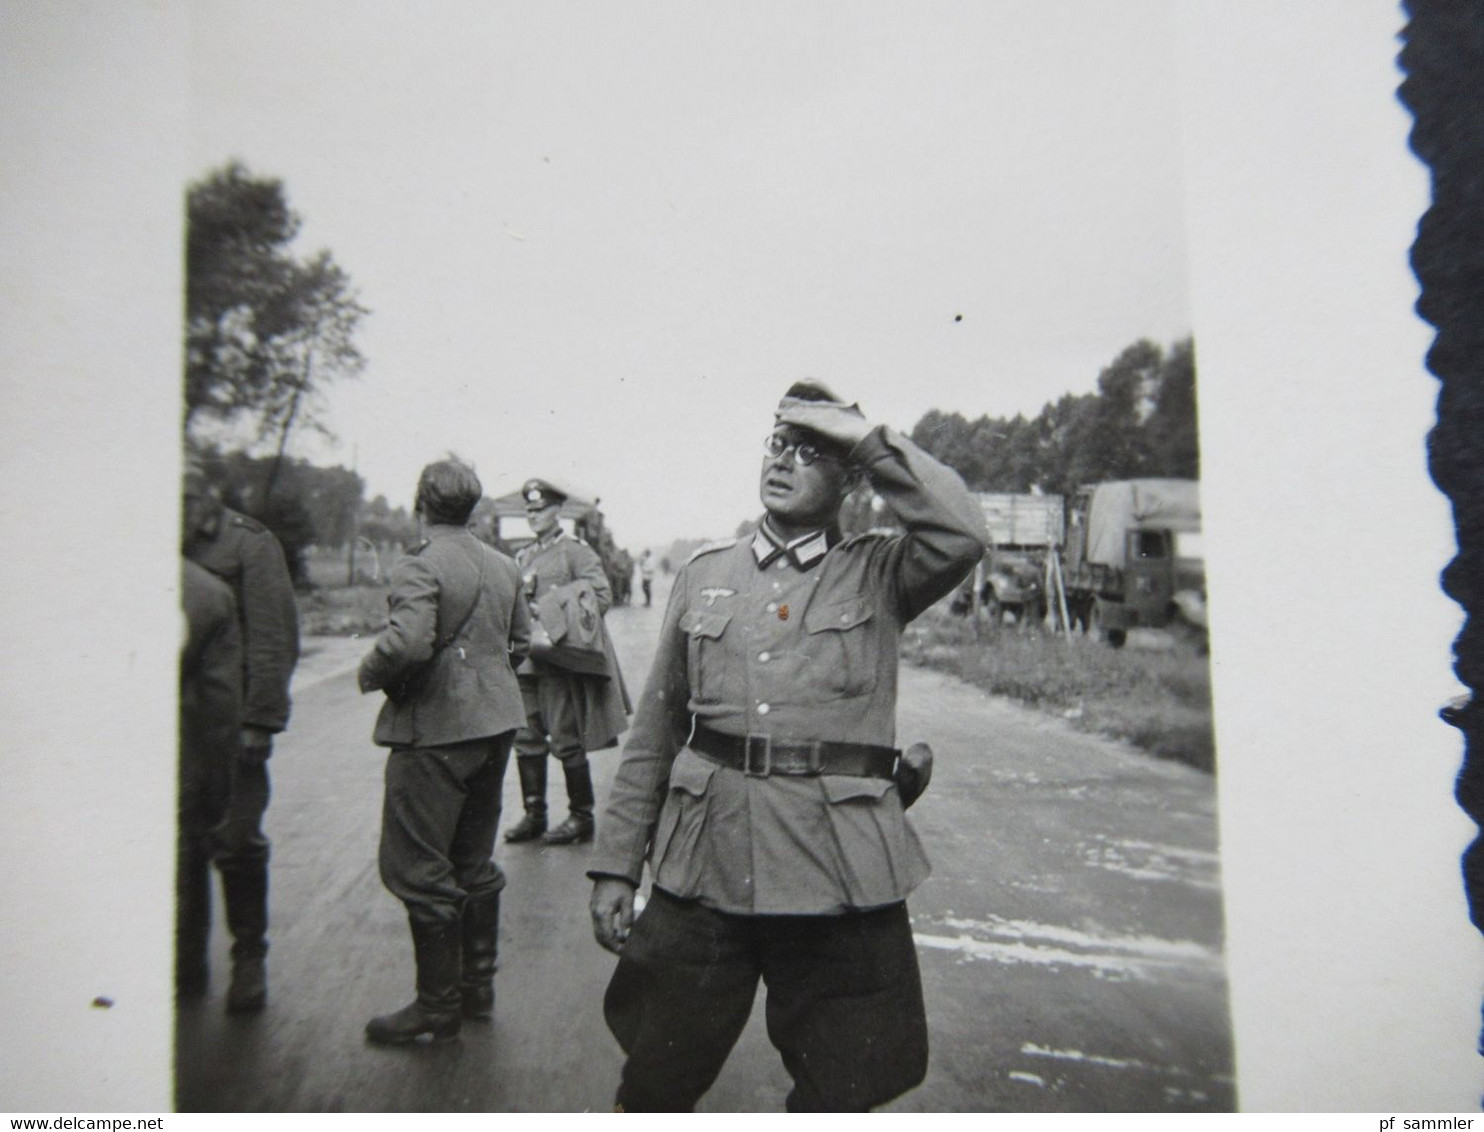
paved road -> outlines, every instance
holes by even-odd
[[[889,1107],[896,1111],[1230,1111],[1235,1103],[1225,984],[1213,781],[1207,776],[1096,738],[933,673],[903,667],[898,741],[929,740],[938,754],[932,790],[911,812],[936,869],[911,901],[933,1043],[925,1084]],[[378,698],[357,696],[351,671],[364,643],[317,639],[296,676],[295,721],[276,749],[269,833],[274,843],[269,1008],[253,1019],[223,1015],[227,939],[219,923],[213,939],[214,983],[211,998],[182,1010],[178,1022],[178,1108],[187,1111],[600,1111],[610,1107],[621,1057],[601,1019],[601,996],[614,961],[590,939],[584,849],[502,845],[497,853],[510,878],[504,902],[494,1024],[466,1025],[459,1043],[390,1050],[366,1045],[361,1029],[371,1015],[401,1006],[412,995],[412,957],[402,907],[382,889],[375,868],[383,756],[369,741]],[[765,1037],[759,1009],[701,1111],[779,1111],[789,1083]],[[651,657],[663,593],[655,606],[615,609],[608,620],[636,698]],[[599,800],[607,793],[617,752],[594,757]],[[519,812],[514,769],[505,782],[506,823]],[[553,774],[552,802],[561,803],[559,775]]]

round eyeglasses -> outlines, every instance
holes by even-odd
[[[831,457],[815,444],[809,441],[798,441],[790,442],[782,435],[774,433],[764,438],[763,447],[766,454],[771,458],[781,457],[786,451],[793,450],[795,461],[802,466],[809,466],[821,459],[830,459]]]

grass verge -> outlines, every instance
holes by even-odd
[[[1152,632],[1118,650],[1076,634],[1069,640],[1042,630],[1021,631],[1014,627],[984,628],[976,641],[972,622],[939,606],[927,611],[904,631],[901,654],[904,660],[956,676],[977,687],[1063,717],[1080,730],[1124,739],[1155,755],[1213,773],[1215,765],[1208,658],[1190,645]]]
[[[375,636],[385,627],[387,619],[387,587],[383,585],[364,585],[332,587],[322,586],[299,591],[296,595],[299,612],[301,634],[305,636],[349,636],[355,634]]]

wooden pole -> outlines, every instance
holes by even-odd
[[[1065,638],[1070,644],[1071,636],[1071,627],[1065,593],[1064,579],[1060,567],[1059,556],[1053,547],[1049,560],[1049,569],[1054,575],[1054,584]]]

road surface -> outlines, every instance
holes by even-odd
[[[937,754],[932,788],[910,813],[935,869],[910,902],[932,1038],[926,1082],[888,1107],[892,1111],[1230,1111],[1236,1106],[1223,960],[1214,784],[1209,776],[1067,728],[1062,722],[984,694],[943,675],[903,666],[899,703],[899,745],[927,739]],[[592,941],[587,910],[586,847],[499,846],[496,853],[510,880],[503,899],[496,1014],[492,1024],[466,1023],[460,1041],[440,1046],[382,1049],[363,1040],[366,1019],[401,1006],[412,996],[413,960],[403,909],[378,882],[376,858],[384,754],[369,741],[380,696],[358,696],[352,671],[367,642],[317,638],[296,675],[293,726],[276,744],[268,833],[273,842],[268,1008],[258,1017],[224,1015],[228,939],[219,918],[213,936],[213,992],[177,1014],[177,1108],[184,1111],[604,1111],[610,1108],[622,1057],[601,1019],[601,998],[615,960]],[[789,1082],[765,1036],[760,1006],[701,1111],[780,1111]],[[650,662],[668,579],[658,578],[655,606],[619,607],[607,618],[635,700]],[[600,810],[619,754],[611,749],[592,757]],[[514,767],[507,773],[503,827],[520,816]],[[558,766],[552,764],[550,802],[559,817],[564,799]]]

